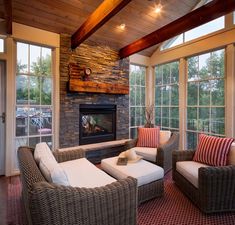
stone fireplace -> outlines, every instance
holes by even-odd
[[[82,43],[76,50],[71,51],[70,35],[61,35],[60,58],[60,139],[59,148],[76,146],[81,144],[90,143],[90,134],[81,134],[80,126],[82,118],[81,119],[80,114],[84,114],[83,109],[83,105],[115,105],[116,114],[116,121],[112,127],[108,124],[103,123],[97,128],[102,130],[102,127],[106,128],[95,136],[93,132],[95,143],[111,140],[120,140],[129,138],[129,95],[127,94],[90,93],[76,92],[68,92],[69,71],[68,67],[70,63],[75,63],[82,67],[89,68],[92,70],[91,81],[105,83],[124,85],[129,85],[129,59],[118,60],[118,52],[106,46],[93,43]],[[105,120],[109,122],[112,117],[110,114]],[[103,131],[104,137],[109,139],[108,140],[102,139],[100,137]],[[100,114],[98,112],[92,116]],[[100,117],[104,122],[104,117]],[[116,132],[110,132],[111,130]]]
[[[111,141],[116,139],[116,105],[110,104],[81,104],[79,108],[79,143],[82,144],[89,144],[102,142],[107,141]]]

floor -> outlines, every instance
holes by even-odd
[[[138,208],[138,225],[185,225],[231,225],[235,225],[235,212],[229,213],[214,214],[208,215],[204,214],[186,197],[183,194],[174,183],[171,176],[171,172],[165,175],[164,182],[164,196],[160,198],[156,198],[145,203],[140,205]],[[11,177],[7,178],[3,176],[0,176],[0,225],[26,225],[26,218],[21,199],[21,186],[19,176]]]
[[[6,224],[7,208],[7,190],[8,182],[10,182],[10,178],[6,178],[5,176],[0,176],[0,197],[1,201],[0,206],[0,216],[1,220],[0,224],[3,225],[1,224]]]
[[[16,176],[10,177],[0,176],[0,225],[6,225],[7,223],[7,206],[8,192],[8,188],[9,184],[15,183],[17,179],[18,181],[18,177]]]

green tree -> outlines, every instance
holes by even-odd
[[[31,104],[35,104],[50,105],[51,103],[51,56],[49,55],[44,56],[46,57],[38,57],[36,61],[32,63],[31,68],[31,72],[32,76],[28,76],[29,81],[29,97]],[[26,82],[23,89],[22,87],[21,89],[22,84],[18,81],[20,79],[17,79],[17,90],[17,100],[24,100],[28,95],[28,86]],[[20,63],[22,62],[17,62],[17,73],[22,73],[27,67],[27,65],[23,64]],[[40,92],[41,94],[41,103],[40,100]]]
[[[21,61],[17,61],[16,70],[17,73],[23,72],[27,67],[27,65],[26,64],[22,64]]]
[[[205,61],[203,63],[203,58],[205,58],[205,55],[192,57],[188,59],[188,106],[198,105],[198,104],[205,107],[199,109],[199,115],[197,115],[197,108],[188,107],[187,111],[188,125],[188,129],[197,131],[201,131],[214,133],[219,134],[224,134],[224,72],[224,50],[218,50],[220,51],[211,52]],[[195,145],[197,136],[192,134],[188,134],[188,146]],[[198,61],[200,57],[203,57],[199,60],[204,64],[199,71]],[[210,108],[210,104],[213,106],[217,106],[216,108]],[[199,90],[199,100],[197,98]],[[209,78],[211,80],[204,80]],[[219,109],[218,106],[221,106]],[[199,120],[196,119],[199,117]]]

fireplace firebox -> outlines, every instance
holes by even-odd
[[[79,114],[79,145],[86,144],[96,143],[115,140],[116,138],[116,105],[108,104],[80,104],[79,109],[80,113]]]

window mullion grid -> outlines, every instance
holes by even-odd
[[[172,87],[173,86],[172,83],[172,76],[171,78],[172,73],[171,75],[172,64],[168,65],[170,66],[170,70],[169,73],[170,71],[169,77],[170,75],[170,79],[169,83],[170,81],[169,88],[169,108],[168,112],[169,110],[168,115],[169,120],[168,125],[168,129],[170,129],[171,125],[171,116],[170,118],[171,112],[171,108],[172,104],[171,101]]]
[[[199,90],[200,92],[199,86],[200,88],[199,72],[199,70],[200,64],[199,66],[200,61],[199,60],[199,56],[197,56],[198,63],[197,66],[197,74],[198,72],[197,76],[198,74],[197,87],[197,126],[196,133],[197,139],[196,139],[198,143],[198,139],[199,135],[198,137],[199,129],[199,109],[200,103],[199,105],[200,100],[199,99],[200,95]]]
[[[42,86],[42,74],[39,73],[38,75],[39,77],[39,93],[40,99],[39,97],[40,101],[40,103],[39,101],[40,105],[39,107],[40,109],[40,120],[42,120],[42,101],[41,97],[42,93],[41,94]],[[42,66],[42,47],[40,47],[40,58],[39,63],[40,61],[40,66]],[[41,130],[40,133],[40,142],[42,137],[41,136]]]
[[[212,131],[211,133],[212,127],[212,105],[211,90],[211,83],[209,80],[209,82],[210,90],[209,88],[210,92],[209,90],[210,94],[210,99],[209,114],[209,131],[208,131],[211,135]],[[212,74],[212,69],[210,65],[210,72],[213,77],[215,76]],[[211,62],[212,54],[212,53],[210,53],[210,60]],[[216,79],[211,79],[214,80]]]
[[[30,46],[28,43],[28,69],[27,73],[28,81],[28,92],[27,107],[27,125],[28,129],[27,136],[27,141],[29,145],[29,141],[30,121],[29,115],[30,105],[30,101],[29,103],[30,99],[30,52],[31,54],[30,50]]]

